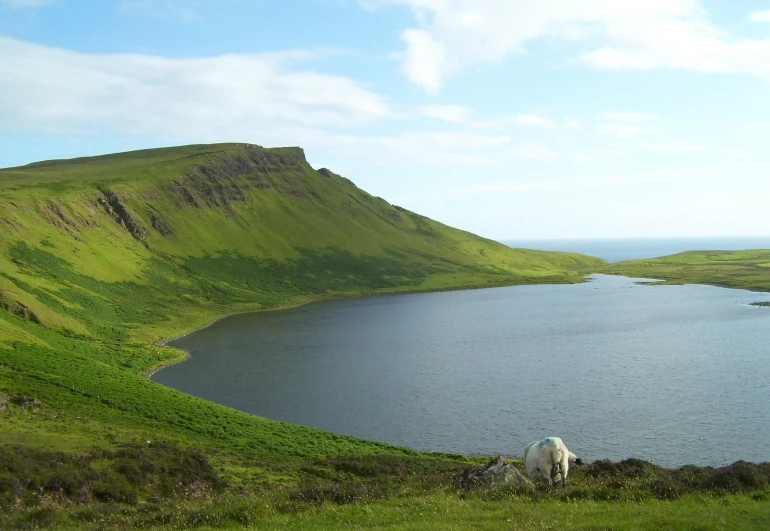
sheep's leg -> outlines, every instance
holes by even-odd
[[[550,474],[550,478],[555,482],[556,481],[558,476],[560,476],[560,463],[553,463]]]
[[[543,471],[541,471],[539,467],[536,469],[539,475],[544,478],[548,481],[549,486],[553,486],[554,482],[552,478],[550,473],[548,474],[543,473]]]
[[[560,462],[556,462],[552,467],[550,475],[554,483],[560,477],[562,481],[562,486],[564,486],[565,475],[564,474],[562,465]]]
[[[569,457],[565,456],[560,464],[560,471],[562,483],[562,487],[566,487],[566,481],[568,470],[568,458]]]

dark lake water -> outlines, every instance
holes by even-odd
[[[648,286],[623,277],[596,276],[592,282],[578,285],[543,285],[380,297],[315,303],[287,310],[232,316],[170,344],[191,352],[191,359],[154,374],[153,380],[191,394],[258,415],[423,450],[521,456],[526,443],[550,435],[561,435],[570,449],[586,460],[637,457],[670,467],[686,464],[720,465],[739,460],[770,461],[770,308],[750,307],[750,302],[770,300],[770,295],[706,286]]]

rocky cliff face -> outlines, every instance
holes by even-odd
[[[99,227],[105,221],[97,213],[101,211],[138,241],[145,241],[151,229],[165,237],[172,236],[176,231],[168,216],[167,205],[155,204],[164,197],[171,198],[175,208],[217,209],[234,216],[233,204],[247,203],[255,193],[270,190],[299,199],[307,199],[323,202],[319,194],[303,182],[302,175],[312,171],[301,148],[266,149],[255,145],[243,145],[241,149],[224,152],[202,163],[193,165],[190,170],[180,175],[170,175],[167,183],[149,188],[140,184],[133,190],[116,190],[111,182],[96,183],[93,189],[84,185],[81,197],[70,197],[64,200],[47,197],[37,199],[33,207],[42,221],[75,240],[81,240],[81,229]],[[27,227],[24,222],[28,207],[18,208],[13,202],[6,204],[6,212],[0,211],[0,221],[15,232],[23,232]],[[319,173],[329,179],[333,176],[342,179],[327,170],[328,174]]]
[[[128,231],[135,239],[142,241],[146,238],[148,231],[140,219],[129,211],[124,202],[118,194],[108,191],[104,191],[102,196],[97,199],[98,203],[113,220]]]

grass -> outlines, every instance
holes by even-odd
[[[370,503],[359,503],[340,506],[335,504],[301,507],[277,504],[268,498],[250,498],[223,496],[208,496],[202,500],[182,500],[171,506],[149,503],[141,507],[125,509],[117,506],[77,507],[64,512],[52,506],[20,512],[12,523],[18,527],[53,527],[57,529],[120,529],[135,528],[158,529],[263,529],[286,528],[317,529],[487,529],[492,530],[507,529],[528,530],[557,529],[580,530],[635,530],[652,529],[681,530],[763,530],[770,524],[767,502],[748,495],[725,496],[690,496],[674,501],[646,500],[642,502],[534,500],[512,496],[507,499],[491,501],[465,498],[450,494],[433,494],[423,496],[413,496]]]
[[[0,179],[0,191],[16,191],[27,190],[31,187],[44,191],[51,191],[60,193],[65,190],[82,191],[84,184],[123,183],[133,186],[138,181],[161,183],[166,180],[168,174],[180,175],[189,171],[194,165],[208,162],[215,156],[237,149],[237,144],[217,144],[151,149],[101,156],[39,162],[20,167],[4,169]]]
[[[765,469],[746,469],[737,486],[721,488],[706,483],[717,471],[693,471],[688,481],[650,465],[629,484],[610,467],[595,477],[578,473],[567,491],[484,495],[456,492],[451,478],[478,458],[420,452],[257,417],[186,395],[146,380],[145,375],[158,366],[183,359],[184,354],[161,343],[225,314],[285,307],[313,300],[397,293],[535,283],[582,282],[582,276],[607,266],[606,262],[583,255],[514,249],[439,223],[372,196],[331,171],[311,169],[299,148],[265,149],[238,143],[162,149],[34,164],[0,171],[0,511],[0,528],[73,528],[316,527],[511,527],[622,528],[656,521],[671,528],[694,525],[698,507],[707,506],[716,516],[702,524],[709,530],[720,517],[747,524],[767,521]],[[758,253],[733,264],[727,254],[696,267],[735,267],[748,284],[765,282],[770,257]],[[680,271],[683,264],[670,263],[660,270]]]
[[[670,284],[705,284],[756,291],[770,291],[770,250],[726,251],[690,251],[659,258],[640,260],[625,261],[605,266],[600,272],[643,278],[661,279]]]
[[[109,529],[142,528],[167,529],[209,529],[294,527],[320,529],[332,528],[489,529],[646,529],[653,526],[669,529],[765,529],[770,519],[770,466],[741,463],[719,469],[688,467],[668,471],[637,459],[614,463],[602,461],[573,469],[567,489],[540,487],[534,491],[503,490],[466,492],[455,488],[453,479],[471,464],[453,460],[414,456],[363,455],[311,461],[296,468],[302,482],[288,486],[268,488],[234,488],[223,480],[204,454],[165,443],[144,443],[75,456],[16,448],[0,452],[0,484],[11,485],[14,507],[0,518],[3,527],[54,527],[62,529]]]

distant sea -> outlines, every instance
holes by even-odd
[[[729,250],[770,249],[770,236],[763,237],[701,237],[679,238],[638,238],[616,239],[559,239],[529,240],[499,240],[507,246],[549,251],[556,251],[575,252],[601,258],[611,263],[626,260],[659,257],[679,253],[684,251],[707,250]]]

